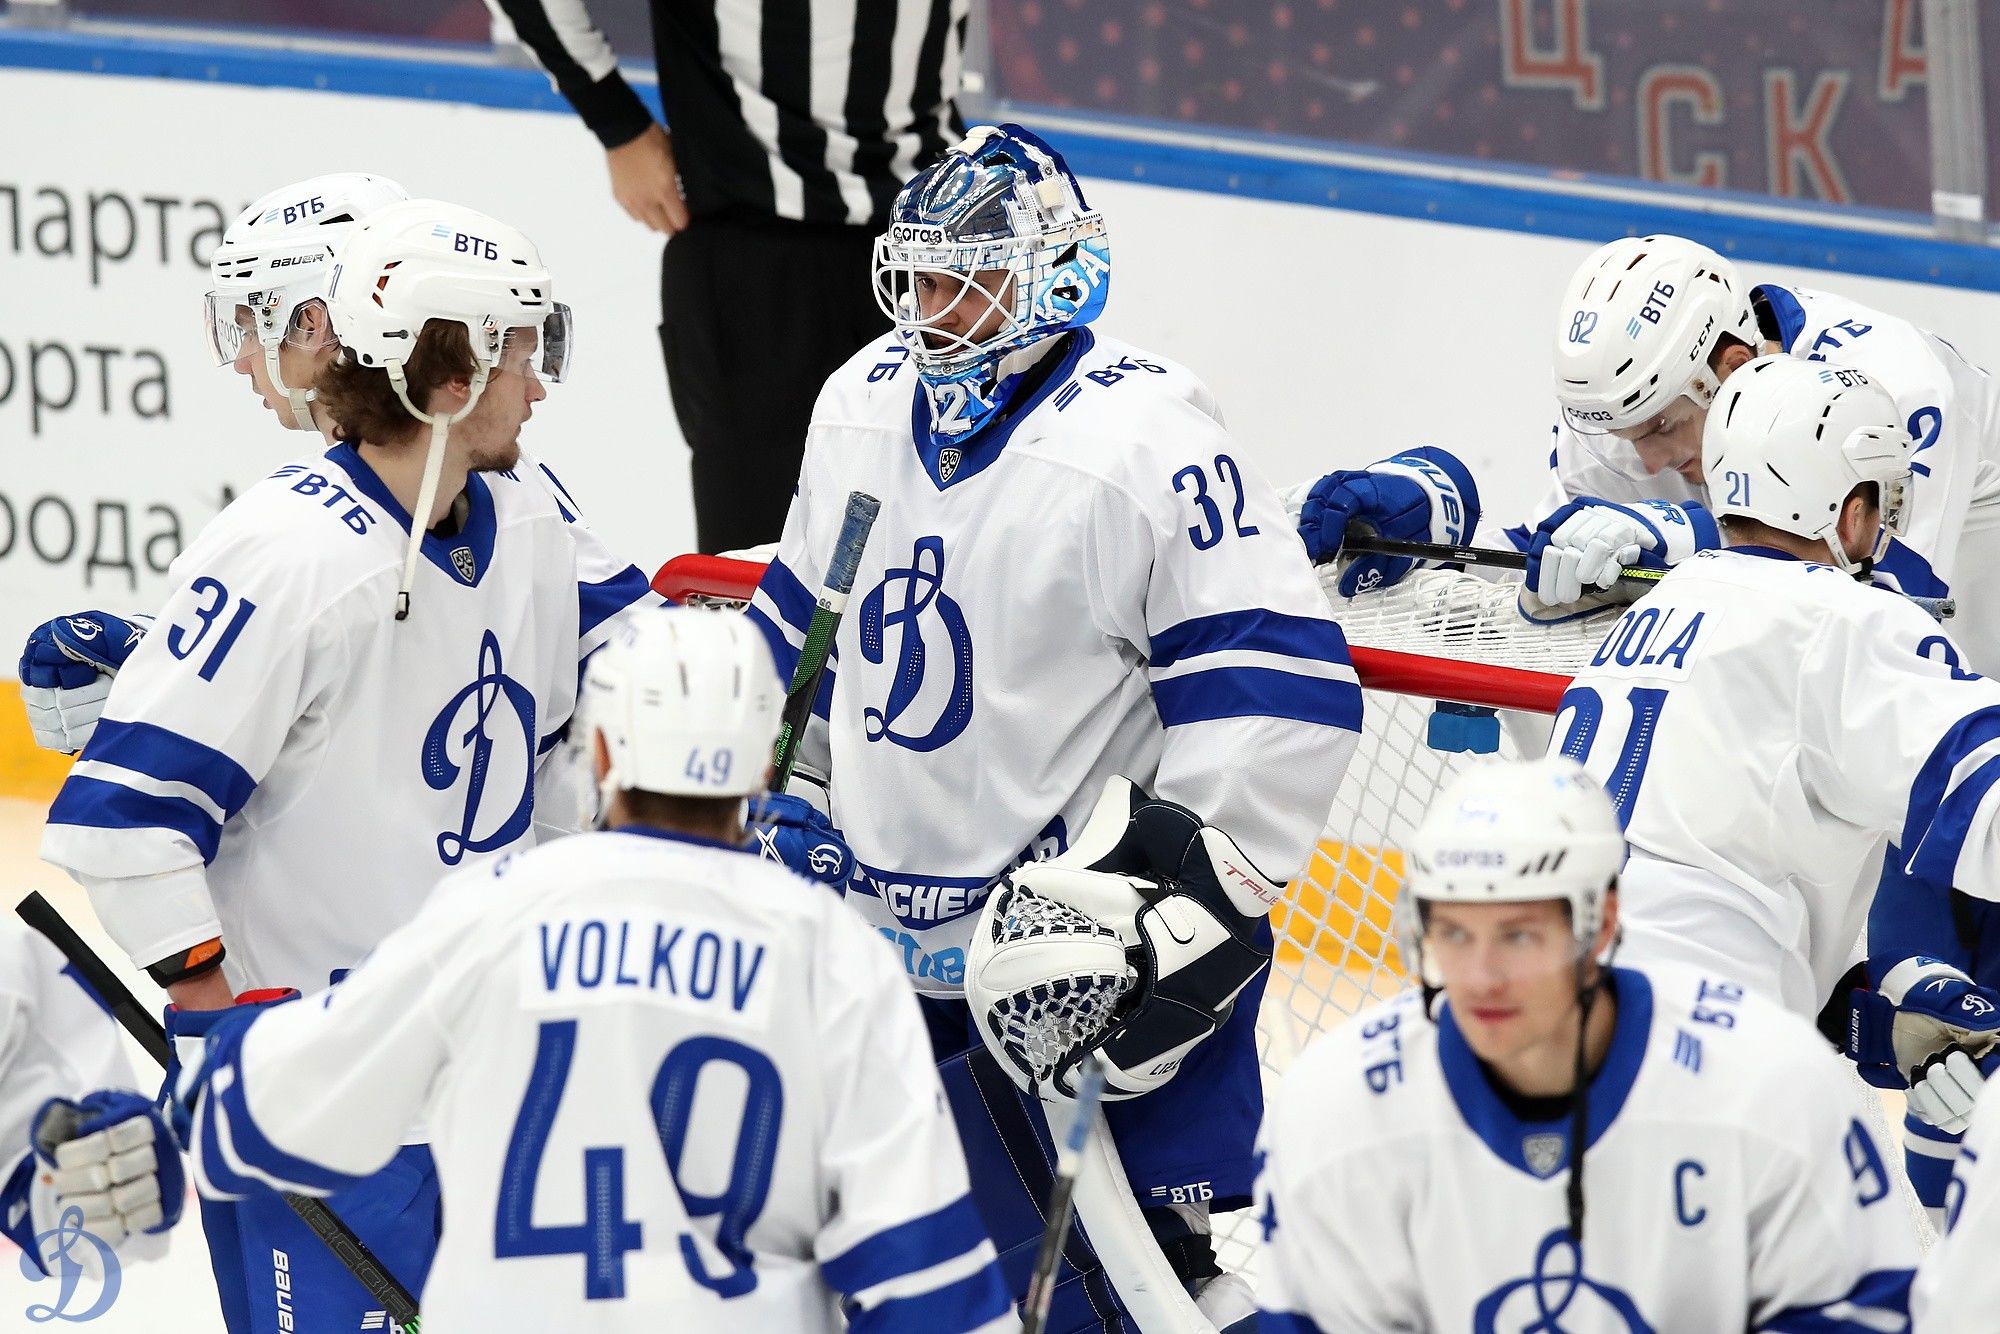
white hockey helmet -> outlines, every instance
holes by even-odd
[[[213,286],[204,299],[204,323],[207,346],[218,367],[237,360],[245,334],[253,334],[264,349],[265,366],[273,384],[290,402],[292,428],[315,430],[309,406],[316,391],[287,385],[279,370],[279,347],[298,340],[297,313],[307,302],[325,299],[335,252],[356,223],[384,207],[408,198],[400,184],[366,173],[332,173],[282,187],[251,204],[228,227],[210,260]]]
[[[1709,507],[1719,516],[1741,516],[1802,537],[1823,539],[1837,568],[1851,572],[1856,566],[1841,545],[1837,524],[1844,501],[1858,484],[1877,482],[1882,523],[1871,557],[1879,559],[1890,538],[1903,532],[1911,472],[1912,441],[1888,392],[1857,370],[1780,354],[1745,363],[1727,383],[1705,425],[1702,447],[1704,470],[1713,488]]]
[[[1707,409],[1720,385],[1708,362],[1721,335],[1727,333],[1757,350],[1762,340],[1748,290],[1730,262],[1706,246],[1680,237],[1657,235],[1616,240],[1592,253],[1574,273],[1562,300],[1554,338],[1555,390],[1567,422],[1579,432],[1597,434],[1635,427],[1660,414],[1682,396]]]
[[[1578,949],[1589,949],[1603,925],[1606,895],[1626,860],[1626,843],[1615,807],[1601,785],[1576,761],[1557,754],[1532,760],[1490,762],[1466,770],[1444,787],[1425,814],[1408,848],[1406,877],[1400,898],[1405,913],[1404,946],[1420,950],[1422,906],[1434,903],[1517,903],[1558,900],[1568,903]]]
[[[616,791],[631,790],[694,797],[743,797],[764,789],[779,725],[784,694],[769,647],[749,617],[699,608],[667,607],[638,612],[587,664],[578,703],[575,733],[594,752],[591,737],[602,734],[609,754],[610,768],[601,785],[606,801]]]
[[[342,354],[360,365],[384,370],[407,412],[433,429],[415,515],[427,515],[433,505],[449,428],[472,412],[513,337],[537,336],[532,372],[552,382],[565,379],[571,363],[573,329],[570,308],[554,300],[552,279],[532,241],[516,229],[467,207],[433,200],[411,200],[384,207],[354,228],[336,259],[326,298]],[[404,367],[422,331],[433,321],[461,324],[468,333],[475,369],[465,407],[448,416],[430,414],[412,402]],[[405,619],[425,526],[421,520],[412,524],[399,592],[397,618]]]

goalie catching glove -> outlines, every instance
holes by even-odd
[[[1964,1131],[2000,1038],[2000,996],[1976,984],[1960,970],[1939,960],[1918,956],[1893,965],[1875,991],[1856,990],[1852,994],[1847,1052],[1866,1081],[1878,1087],[1909,1090],[1909,1108],[1926,1122],[1952,1134]]]
[[[965,991],[983,1041],[1016,1083],[1033,1097],[1074,1097],[1080,1063],[1094,1051],[1106,1065],[1106,1099],[1136,1098],[1168,1082],[1194,1048],[1227,1020],[1237,997],[1270,963],[1264,918],[1284,887],[1262,875],[1227,835],[1179,805],[1149,798],[1126,779],[1114,777],[1072,848],[1057,857],[1022,867],[1003,878],[982,909],[968,955]]]

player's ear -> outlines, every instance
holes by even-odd
[[[1603,909],[1603,918],[1593,949],[1593,957],[1601,957],[1616,938],[1619,927],[1619,899],[1617,882],[1615,877],[1607,889]]]
[[[1716,355],[1712,366],[1719,379],[1725,379],[1735,370],[1757,357],[1756,349],[1749,344],[1724,336],[1727,344]]]
[[[611,765],[607,744],[602,731],[594,731],[592,736],[593,768],[594,780],[601,784],[610,771]]]

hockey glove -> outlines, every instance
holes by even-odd
[[[82,1228],[113,1248],[135,1234],[164,1232],[179,1220],[185,1201],[186,1183],[179,1149],[159,1112],[141,1094],[123,1090],[95,1091],[77,1101],[54,1097],[43,1103],[31,1122],[30,1138],[35,1152],[38,1193],[45,1190],[47,1216],[59,1219],[73,1207],[80,1211]]]
[[[1879,1087],[1911,1090],[1910,1109],[1940,1129],[1954,1129],[1944,1122],[1960,1114],[1952,1083],[1978,1076],[1980,1062],[2000,1041],[2000,994],[1975,985],[1964,972],[1938,960],[1919,956],[1901,961],[1891,968],[1874,991],[1856,990],[1851,995],[1847,1053],[1866,1082]],[[1955,1063],[1948,1059],[1955,1051],[1971,1059]],[[1930,1087],[1921,1099],[1916,1090],[1921,1083]],[[1933,1120],[1927,1106],[1945,1120]]]
[[[92,734],[115,675],[121,669],[152,623],[152,616],[117,617],[101,611],[88,611],[48,621],[30,633],[18,666],[23,698],[38,746],[67,753],[80,752]]]
[[[1925,1060],[1910,1085],[1907,1097],[1907,1109],[1925,1123],[1951,1135],[1962,1135],[1967,1129],[1984,1085],[2000,1065],[2000,1051],[1991,1050],[1976,1059],[1963,1048],[1954,1046]]]
[[[1720,546],[1720,535],[1712,516],[1699,504],[1676,505],[1661,501],[1640,501],[1628,506],[1584,497],[1559,507],[1538,525],[1529,544],[1526,585],[1543,604],[1554,607],[1576,602],[1588,591],[1613,587],[1626,566],[1665,569],[1701,550]]]
[[[1353,525],[1394,540],[1457,545],[1476,528],[1479,514],[1477,492],[1469,472],[1449,452],[1426,446],[1379,462],[1364,470],[1340,470],[1327,475],[1299,494],[1295,490],[1286,501],[1298,500],[1297,528],[1312,560],[1317,564],[1337,559]],[[1361,554],[1342,572],[1338,587],[1343,597],[1398,583],[1418,562],[1412,558]]]
[[[804,796],[793,793],[767,793],[751,800],[748,829],[762,858],[781,863],[803,877],[825,884],[843,897],[855,874],[856,862],[844,838],[821,809]]]
[[[1100,1040],[1063,1055],[1050,1082],[1054,1091],[1072,1097],[1082,1056],[1093,1050],[1106,1062],[1106,1099],[1136,1098],[1168,1082],[1191,1050],[1228,1020],[1237,995],[1267,967],[1271,956],[1263,921],[1284,887],[1263,877],[1229,838],[1182,806],[1147,798],[1123,778],[1113,780],[1069,853],[1013,872],[1009,880],[1071,907],[1118,932],[1138,979]]]

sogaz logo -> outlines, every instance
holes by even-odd
[[[942,227],[907,224],[896,224],[891,227],[891,240],[900,243],[924,245],[944,245],[948,239]]]

